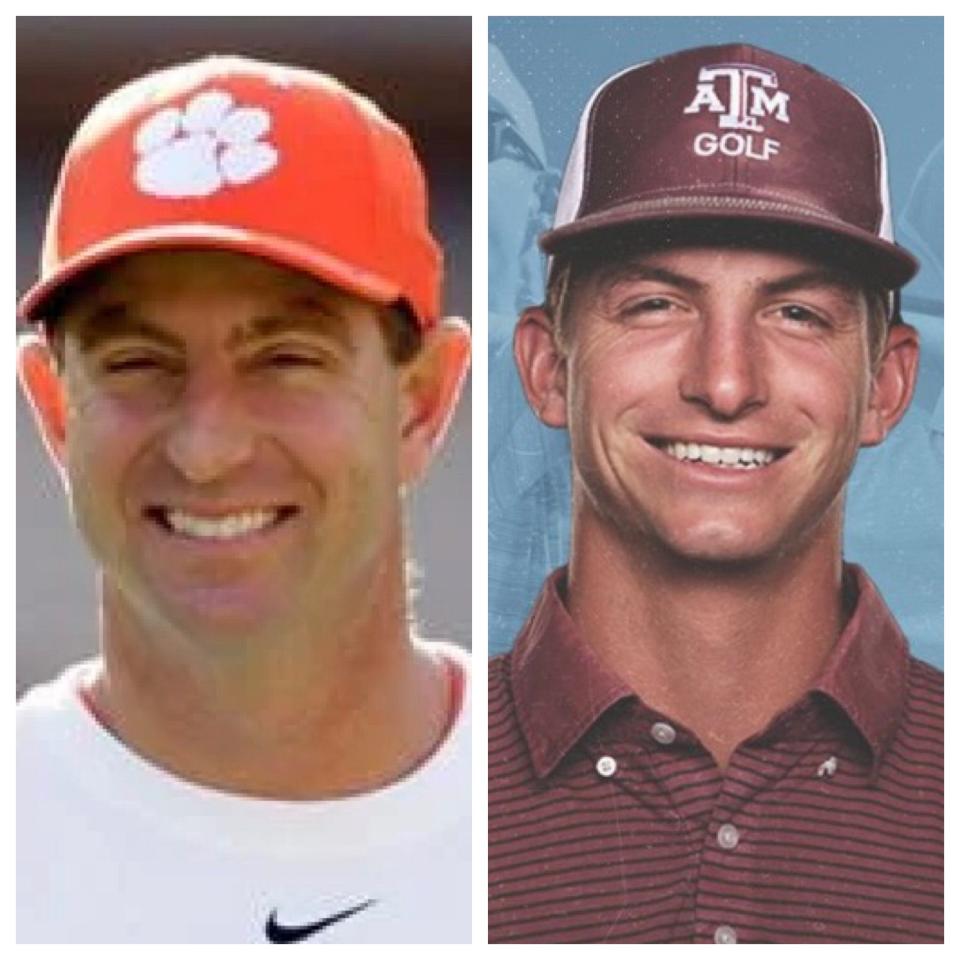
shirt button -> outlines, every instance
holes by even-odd
[[[717,841],[720,847],[726,850],[732,850],[736,848],[739,842],[739,832],[733,824],[725,823],[719,829],[717,835]]]
[[[655,722],[651,728],[651,734],[655,741],[662,745],[670,745],[676,740],[676,731],[670,724],[663,722]]]
[[[612,756],[603,756],[596,761],[596,770],[598,774],[604,777],[610,777],[614,775],[617,769],[617,762]]]
[[[721,925],[716,928],[714,936],[715,943],[720,944],[737,944],[737,936],[734,928],[727,925]]]

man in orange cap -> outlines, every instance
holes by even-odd
[[[18,940],[25,942],[447,942],[469,940],[469,744],[466,659],[452,645],[424,643],[411,636],[404,568],[403,490],[426,470],[455,406],[470,350],[464,325],[440,318],[441,255],[428,229],[423,174],[406,135],[366,100],[327,76],[244,59],[216,57],[151,74],[106,97],[83,122],[67,152],[51,208],[39,280],[21,300],[20,376],[46,445],[63,478],[76,521],[100,569],[101,657],[26,695],[18,710]]]

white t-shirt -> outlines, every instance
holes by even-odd
[[[77,692],[93,663],[71,667],[58,680],[30,691],[18,705],[17,749],[18,835],[17,942],[72,943],[315,943],[469,943],[471,930],[470,723],[469,682],[465,686],[460,711],[445,741],[425,764],[403,780],[368,794],[339,800],[293,802],[247,798],[193,785],[143,760],[103,728],[84,705]],[[443,645],[443,652],[467,672],[468,657],[456,647]]]

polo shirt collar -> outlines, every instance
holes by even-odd
[[[897,731],[906,701],[909,653],[907,640],[875,585],[861,567],[850,564],[843,571],[856,592],[857,602],[846,625],[812,689],[826,695],[841,708],[870,747],[874,771]]]
[[[582,639],[560,596],[560,588],[566,581],[566,567],[561,567],[547,578],[531,614],[521,632],[511,655],[510,668],[518,721],[527,744],[537,777],[546,777],[566,754],[605,712],[618,702],[635,695],[624,681],[606,667]]]
[[[637,696],[619,676],[604,665],[580,635],[560,596],[567,570],[562,567],[549,576],[511,654],[510,671],[518,720],[537,776],[546,777],[592,726],[618,702]],[[905,703],[909,653],[906,639],[873,583],[861,568],[852,564],[844,568],[857,593],[855,608],[811,691],[823,694],[839,706],[871,749],[873,771],[896,732]]]

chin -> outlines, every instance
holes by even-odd
[[[175,628],[180,634],[193,638],[237,644],[243,639],[261,636],[275,638],[283,631],[290,614],[290,602],[281,603],[250,590],[241,588],[199,587],[192,590],[155,598],[154,605],[160,618]]]
[[[662,531],[658,538],[666,553],[673,555],[678,561],[710,565],[719,564],[741,567],[754,565],[777,556],[780,552],[777,539],[745,525],[713,519],[690,527]]]
[[[726,571],[743,570],[757,567],[774,556],[774,551],[751,549],[741,544],[716,543],[688,547],[684,545],[679,548],[668,545],[668,550],[678,562],[686,566],[715,568]]]

